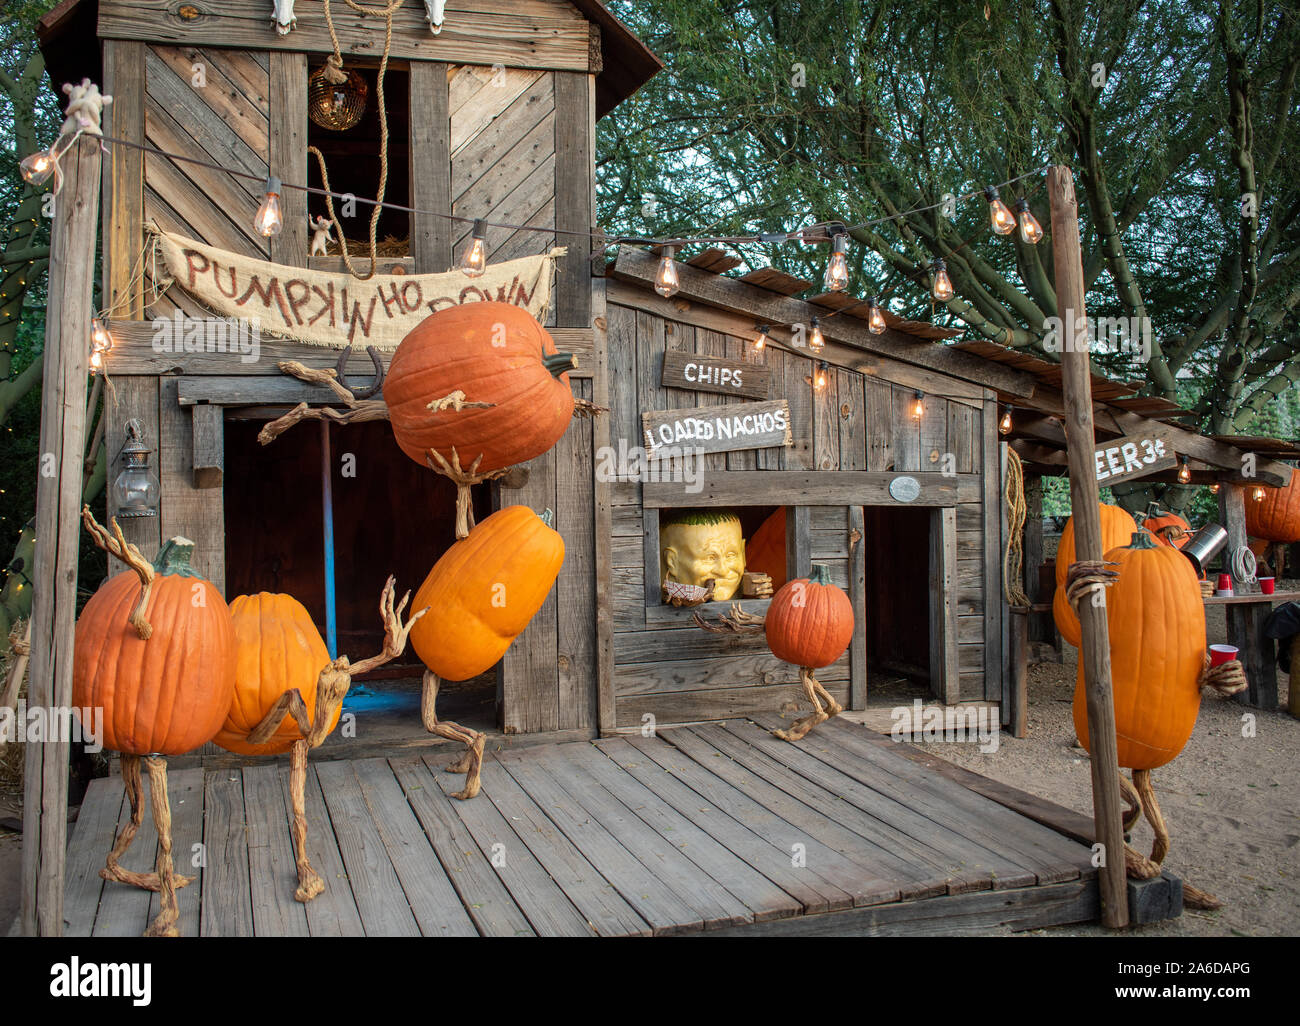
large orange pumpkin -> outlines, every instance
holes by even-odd
[[[780,507],[765,520],[745,544],[745,572],[765,573],[771,578],[774,591],[779,590],[786,582],[786,516],[785,507]]]
[[[394,436],[404,453],[423,466],[428,466],[428,450],[434,449],[450,462],[453,445],[466,472],[479,456],[478,473],[488,473],[527,461],[549,450],[563,435],[573,417],[574,403],[567,373],[575,364],[571,354],[558,354],[552,337],[524,308],[503,302],[474,302],[441,310],[423,321],[407,335],[394,354],[382,388]],[[486,408],[428,410],[429,403],[461,390],[467,402],[493,404]]]
[[[1190,538],[1190,525],[1185,519],[1173,512],[1160,510],[1155,502],[1149,504],[1142,525],[1152,533],[1159,543],[1180,549],[1184,547]]]
[[[766,616],[765,631],[768,646],[777,658],[800,667],[815,669],[830,665],[843,655],[853,635],[854,617],[851,601],[841,589],[830,583],[826,567],[814,563],[808,578],[789,581],[773,597]]]
[[[1199,680],[1205,657],[1205,615],[1197,577],[1189,561],[1173,548],[1157,545],[1147,533],[1133,533],[1130,545],[1109,550],[1104,559],[1118,564],[1119,577],[1107,591],[1106,601],[1119,766],[1150,771],[1172,760],[1184,747],[1194,727],[1200,704]],[[1080,663],[1073,705],[1073,717],[1080,743],[1090,750],[1083,671]]]
[[[236,670],[232,702],[224,723],[213,741],[229,751],[244,755],[278,754],[288,751],[301,735],[295,719],[288,713],[268,742],[252,746],[246,738],[285,691],[297,687],[311,716],[315,713],[316,690],[320,672],[330,661],[328,651],[306,609],[291,595],[263,593],[236,597],[229,603],[236,645]],[[341,712],[341,705],[329,727],[332,732]]]
[[[409,639],[426,666],[444,680],[462,681],[487,671],[498,661],[544,603],[563,563],[565,549],[562,537],[550,526],[550,510],[539,516],[526,506],[511,506],[498,511],[474,527],[468,537],[453,544],[436,563],[413,600],[412,609],[429,608],[429,612],[413,624]]]
[[[1300,541],[1300,475],[1293,472],[1287,485],[1280,488],[1263,486],[1263,499],[1254,500],[1248,491],[1245,502],[1245,519],[1247,534],[1271,541],[1289,543]]]
[[[144,614],[153,629],[149,640],[142,640],[127,620],[141,592],[140,578],[129,570],[111,576],[87,603],[76,625],[72,699],[75,707],[103,708],[103,747],[128,755],[182,755],[214,738],[230,705],[235,669],[234,634],[227,605],[214,585],[197,575],[189,565],[195,544],[183,538],[173,538],[161,548],[154,563],[155,577]]]
[[[1072,516],[1067,522],[1058,545],[1055,567],[1056,589],[1053,602],[1053,614],[1058,631],[1069,644],[1078,647],[1081,639],[1081,628],[1077,615],[1066,598],[1065,584],[1068,567],[1075,559],[1074,524]],[[1136,529],[1133,516],[1118,506],[1099,504],[1102,548],[1104,552],[1127,543]]]

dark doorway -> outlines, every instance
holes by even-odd
[[[874,669],[900,674],[914,681],[928,684],[930,680],[930,591],[931,583],[930,560],[931,510],[926,508],[866,506],[864,510],[865,530],[866,617],[868,627],[868,664]]]

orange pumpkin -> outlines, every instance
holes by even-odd
[[[410,641],[426,666],[444,680],[463,681],[487,671],[498,661],[544,603],[562,567],[565,549],[563,539],[551,526],[550,510],[539,516],[526,506],[511,506],[498,511],[474,527],[468,537],[453,544],[436,563],[413,600],[412,609],[429,608],[429,612],[411,626]]]
[[[1152,502],[1148,506],[1142,525],[1152,533],[1158,543],[1180,549],[1190,540],[1191,527],[1186,520],[1173,512],[1160,510],[1157,504]]]
[[[1076,647],[1080,645],[1081,629],[1077,615],[1066,598],[1065,586],[1068,567],[1075,559],[1074,525],[1072,516],[1064,528],[1058,545],[1055,568],[1056,589],[1053,601],[1053,612],[1056,625],[1064,640]],[[1135,529],[1134,517],[1118,506],[1099,504],[1102,548],[1103,552],[1127,543]]]
[[[128,755],[183,755],[214,738],[230,705],[235,669],[234,633],[227,607],[219,591],[190,567],[194,544],[183,538],[173,538],[161,548],[154,563],[155,576],[144,614],[154,630],[149,640],[142,640],[127,620],[141,592],[140,578],[130,570],[115,574],[90,598],[76,624],[72,700],[76,708],[103,708],[103,747]]]
[[[315,713],[316,690],[320,672],[330,661],[328,651],[306,609],[291,595],[263,593],[235,597],[230,604],[236,650],[236,668],[233,697],[226,719],[213,741],[231,752],[248,755],[268,755],[286,752],[301,735],[295,719],[287,713],[270,740],[261,745],[252,745],[245,739],[285,691],[297,687],[311,716]],[[332,732],[341,712],[341,705],[329,727]]]
[[[786,582],[786,516],[785,507],[779,507],[759,527],[745,545],[745,572],[765,573],[771,578],[774,591],[780,589]]]
[[[1107,590],[1106,603],[1119,766],[1134,769],[1154,769],[1172,760],[1183,749],[1194,727],[1200,704],[1199,680],[1205,657],[1205,614],[1196,574],[1188,560],[1172,547],[1160,546],[1146,532],[1133,534],[1130,545],[1109,550],[1104,558],[1118,564],[1119,579]],[[1072,712],[1080,743],[1090,750],[1083,671],[1080,662]]]
[[[454,445],[465,471],[481,456],[478,473],[486,473],[522,463],[549,450],[565,432],[573,416],[574,402],[567,372],[576,365],[571,354],[558,354],[551,335],[522,307],[500,302],[474,302],[444,309],[428,317],[405,337],[393,357],[382,388],[394,436],[402,451],[422,466],[428,466],[428,450],[434,449],[450,462]],[[486,408],[428,410],[429,403],[461,390],[467,402],[493,404]]]
[[[1293,472],[1287,485],[1280,488],[1263,486],[1263,499],[1255,500],[1248,489],[1245,501],[1245,513],[1246,531],[1250,535],[1271,541],[1289,543],[1300,541],[1300,475]]]
[[[831,583],[825,566],[814,564],[808,578],[789,581],[773,597],[766,616],[765,631],[768,646],[777,658],[800,667],[815,669],[830,665],[843,655],[853,635],[854,616],[851,602],[843,590]]]

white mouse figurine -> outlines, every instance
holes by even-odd
[[[319,255],[323,256],[327,255],[327,245],[334,240],[331,233],[333,223],[322,215],[309,220],[309,225],[312,231],[311,256]]]
[[[61,135],[74,133],[79,129],[89,135],[102,135],[101,123],[103,106],[112,103],[112,96],[101,94],[97,85],[86,78],[78,86],[66,82],[61,89],[70,98],[66,110],[67,116],[61,130]]]

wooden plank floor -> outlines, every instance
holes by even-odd
[[[296,878],[290,838],[287,765],[268,762],[239,769],[185,770],[171,774],[177,867],[196,880],[179,892],[182,934],[192,936],[603,936],[727,932],[806,934],[987,933],[1093,919],[1098,907],[1096,874],[1084,845],[902,754],[890,740],[860,727],[832,720],[793,746],[770,736],[771,723],[736,720],[661,733],[504,751],[484,759],[482,796],[467,803],[450,798],[463,779],[444,770],[457,753],[449,746],[421,755],[311,763],[307,788],[310,857],[328,889],[306,907],[293,900]],[[139,935],[157,909],[157,897],[98,877],[115,828],[129,815],[118,778],[93,781],[70,842],[65,903],[69,936]],[[151,868],[157,841],[149,814],[125,863],[132,868]]]

